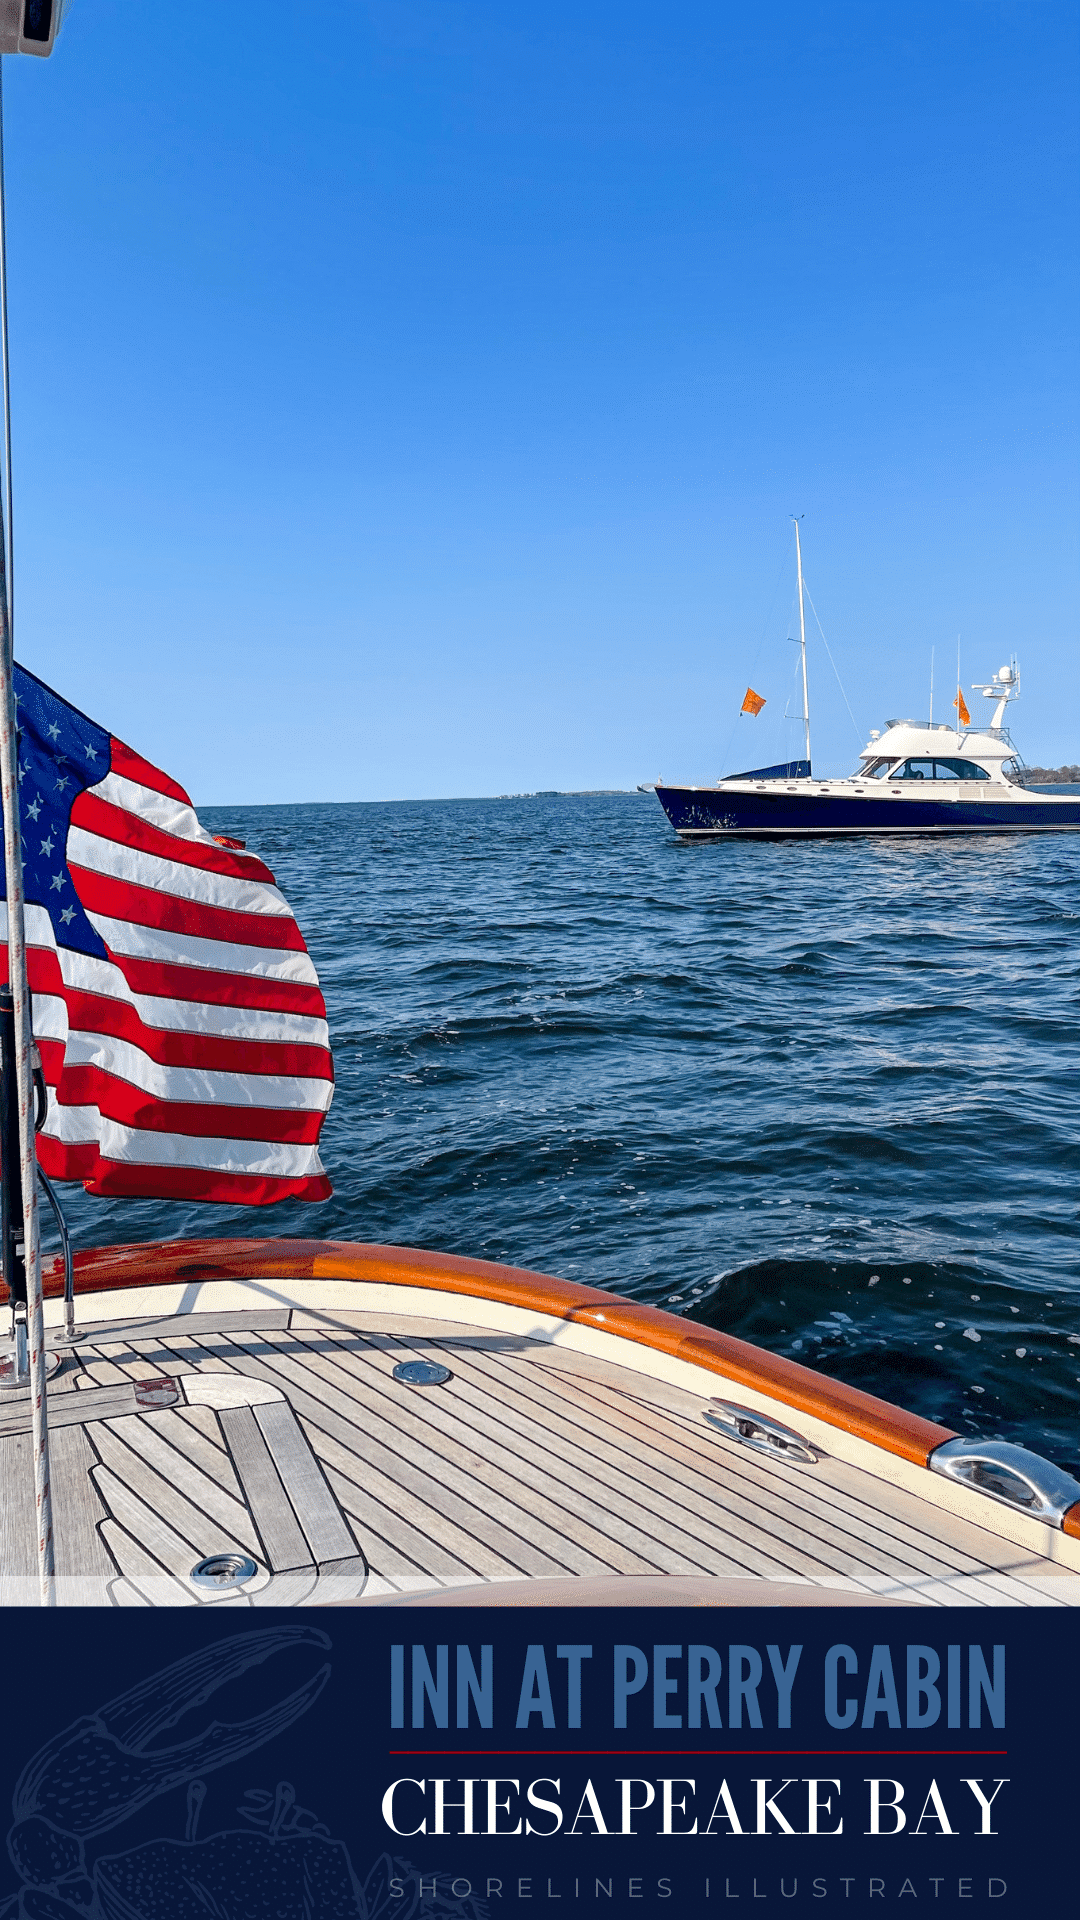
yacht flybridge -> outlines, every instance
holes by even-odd
[[[1008,705],[1020,695],[1016,658],[969,690],[993,704],[987,725],[973,727],[958,684],[955,723],[893,719],[870,736],[853,774],[840,778],[815,778],[811,761],[801,554],[796,526],[802,663],[804,758],[727,777],[707,786],[656,785],[656,796],[680,838],[821,836],[863,834],[952,834],[1080,830],[1080,796],[1029,791],[1023,784],[1022,766],[1004,722]]]

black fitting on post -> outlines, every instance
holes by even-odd
[[[24,1252],[23,1214],[14,1002],[10,986],[0,987],[0,1242],[2,1246],[2,1273],[12,1308],[27,1305],[27,1285]]]

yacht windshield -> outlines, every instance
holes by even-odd
[[[985,769],[974,762],[958,759],[908,758],[893,777],[898,779],[987,780],[989,776]]]
[[[878,779],[883,778],[892,762],[887,758],[878,758],[866,763],[860,762],[855,771],[854,778],[871,778]]]

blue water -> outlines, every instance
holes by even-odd
[[[960,842],[677,843],[651,794],[203,811],[207,825],[241,834],[273,867],[307,937],[327,998],[338,1085],[322,1145],[335,1196],[323,1205],[254,1211],[72,1197],[74,1227],[82,1244],[190,1233],[310,1234],[413,1244],[511,1262],[615,1289],[742,1335],[965,1431],[1015,1438],[1080,1469],[1080,1208],[1076,1106],[1080,976],[1080,836]]]

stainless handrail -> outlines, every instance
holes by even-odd
[[[61,1337],[64,1344],[75,1344],[73,1260],[70,1237],[57,1195],[52,1183],[39,1164],[37,1171],[40,1183],[50,1203],[60,1236],[64,1262],[64,1333]]]

